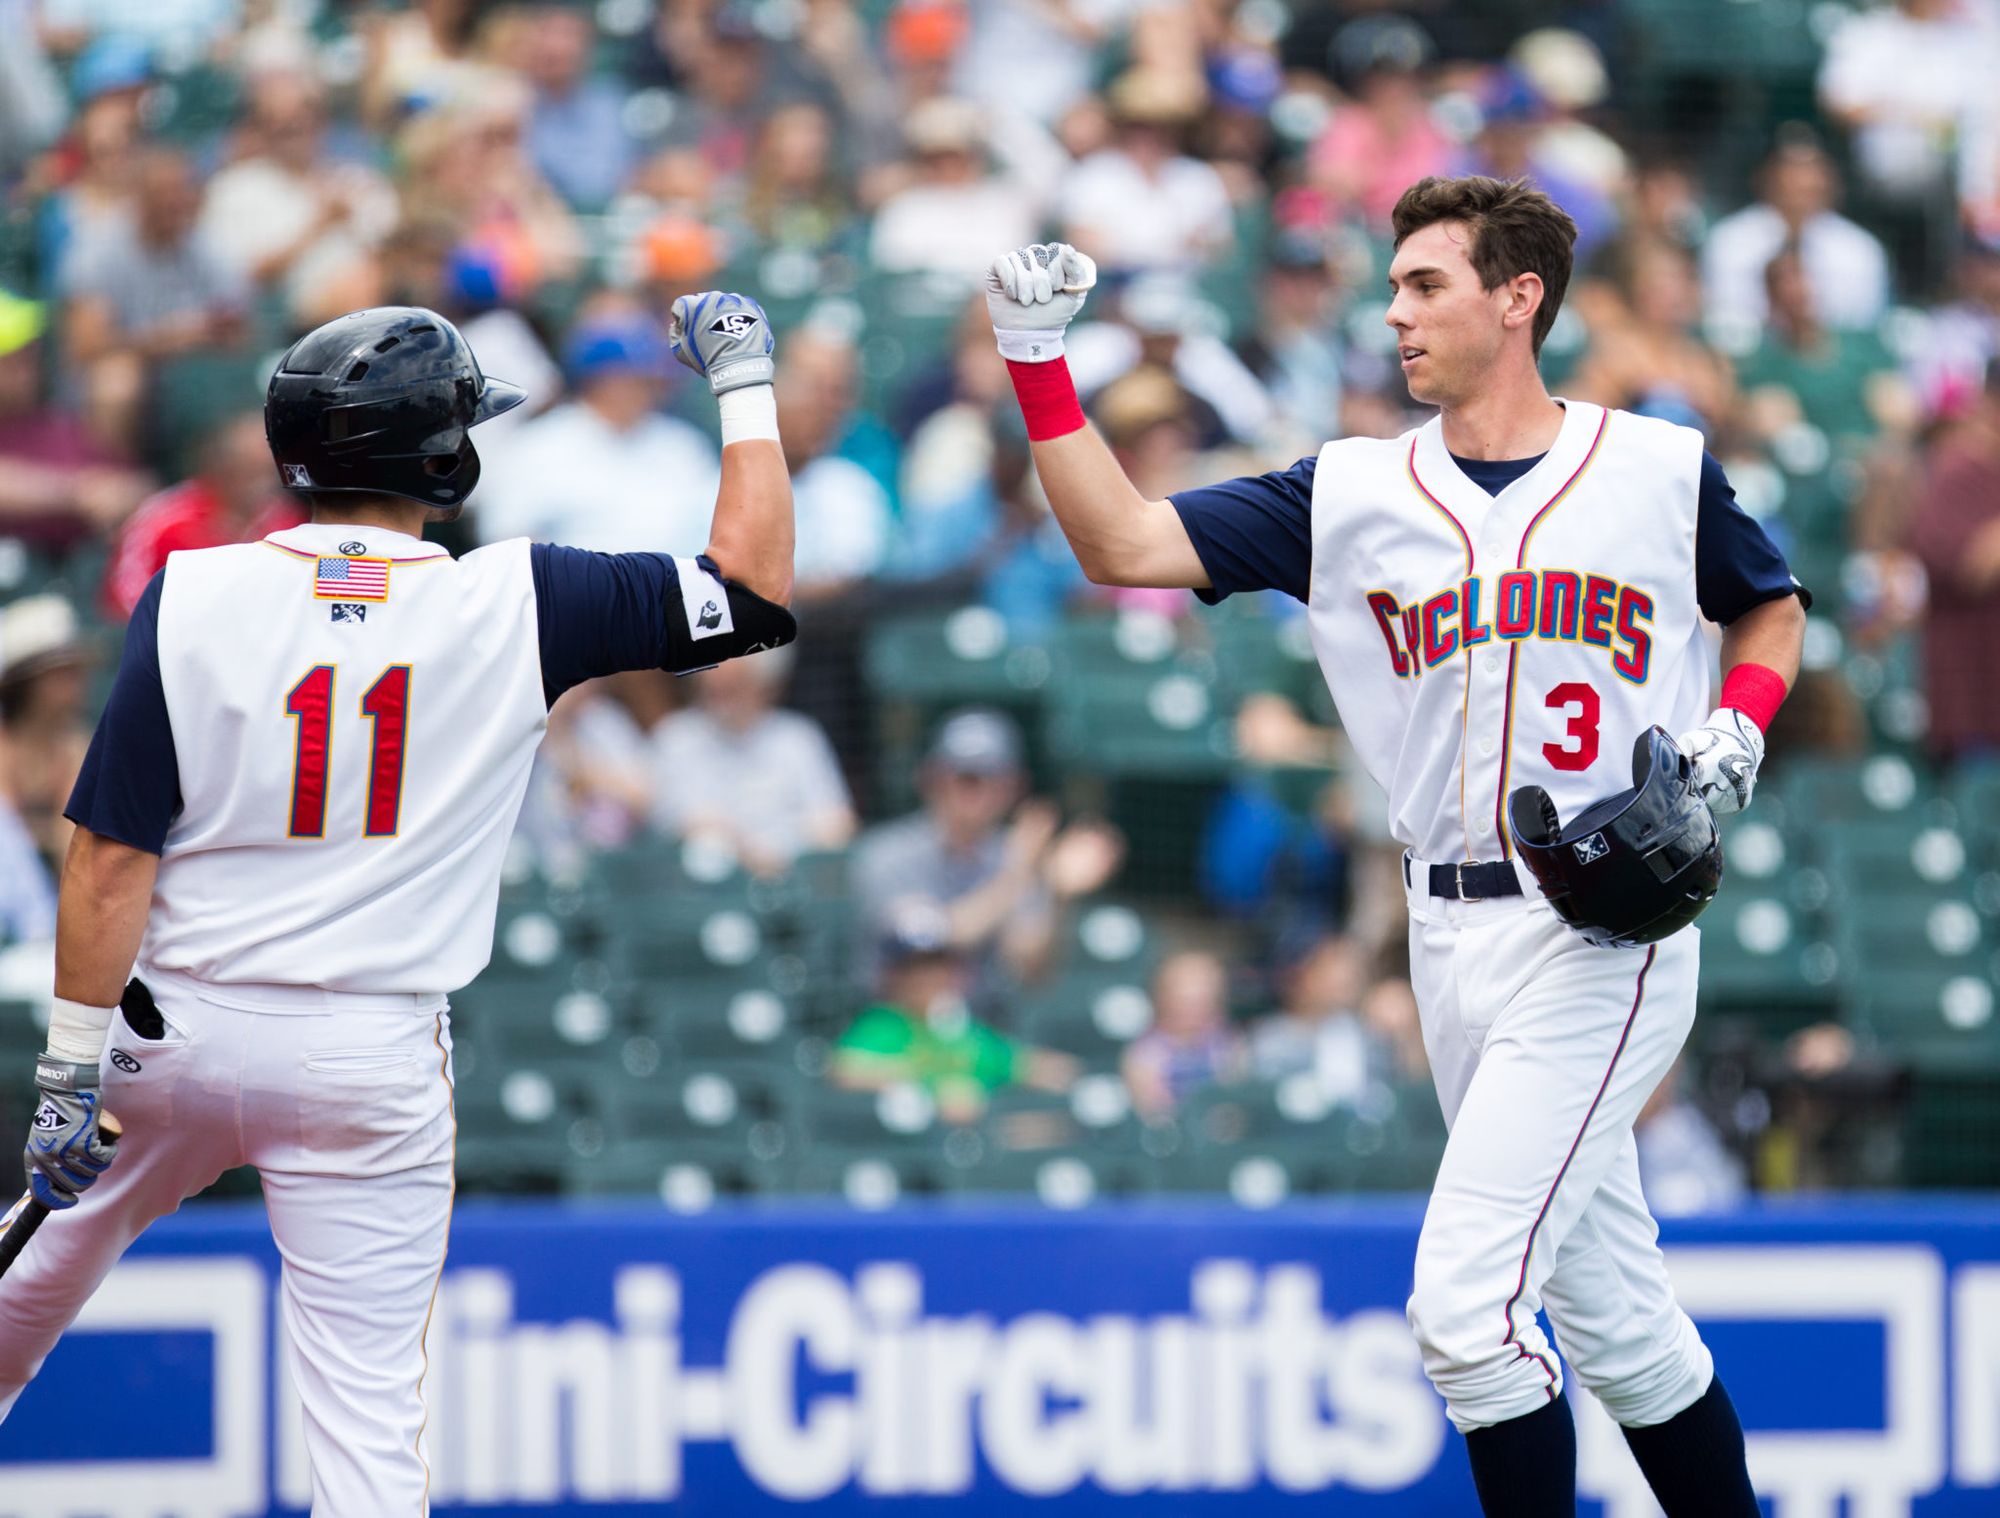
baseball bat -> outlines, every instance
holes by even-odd
[[[0,1237],[0,1278],[4,1276],[52,1210],[43,1203],[30,1197],[12,1223]],[[113,1115],[107,1112],[99,1117],[99,1130],[115,1144],[122,1136],[122,1129]]]

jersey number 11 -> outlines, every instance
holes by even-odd
[[[317,665],[295,684],[287,698],[285,711],[296,723],[294,769],[289,815],[289,837],[320,838],[324,835],[337,665]],[[393,837],[398,831],[411,666],[392,665],[384,669],[360,700],[360,711],[374,725],[365,831],[367,837]]]

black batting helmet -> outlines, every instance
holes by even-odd
[[[516,386],[483,376],[468,344],[453,325],[433,311],[415,307],[383,307],[358,311],[328,322],[301,339],[286,353],[270,380],[265,407],[266,435],[283,484],[294,490],[390,494],[442,509],[462,504],[479,480],[480,465],[468,429],[521,403],[526,393]]]
[[[1547,791],[1532,785],[1514,789],[1507,804],[1510,830],[1520,857],[1559,916],[1586,939],[1602,948],[1654,943],[1692,922],[1715,896],[1723,873],[1723,852],[1714,817],[1693,786],[1690,762],[1661,727],[1654,726],[1639,736],[1633,749],[1633,787],[1591,804],[1565,828]]]

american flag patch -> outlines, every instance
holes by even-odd
[[[385,602],[388,598],[390,562],[387,558],[321,556],[316,560],[315,599],[349,602]]]

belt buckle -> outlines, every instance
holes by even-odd
[[[1457,899],[1462,901],[1470,899],[1466,896],[1464,877],[1465,862],[1457,860],[1454,864],[1454,882]]]

